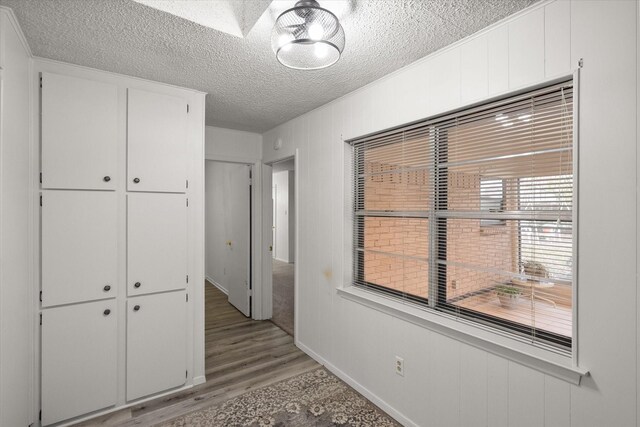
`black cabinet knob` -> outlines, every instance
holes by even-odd
[[[141,285],[141,283],[140,282],[136,282],[134,285],[135,288],[139,288]]]
[[[105,285],[103,289],[104,289],[105,293],[106,292],[110,291],[111,287],[110,285]]]
[[[103,313],[106,317],[107,316],[109,315],[111,311],[110,309],[106,309],[106,311],[105,309]]]
[[[110,176],[106,176],[102,179],[106,182],[109,182],[111,180]]]
[[[133,309],[135,311],[139,311],[140,307],[139,305],[135,305]]]
[[[140,179],[136,177],[136,178],[133,179],[134,184],[135,183],[139,183],[140,181]]]

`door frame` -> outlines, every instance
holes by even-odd
[[[255,320],[265,320],[271,318],[271,313],[265,304],[266,294],[263,290],[262,271],[262,226],[261,222],[262,202],[262,161],[259,159],[219,155],[206,153],[204,157],[204,161],[213,161],[249,165],[252,171],[251,186],[251,209],[250,222],[251,220],[250,247],[251,295],[251,318]]]
[[[294,210],[295,208],[294,217],[294,286],[294,344],[298,345],[299,294],[299,259],[300,261],[299,250],[300,246],[299,241],[299,226],[300,222],[299,207],[299,176],[299,150],[296,148],[294,154],[281,157],[275,159],[264,163],[265,165],[272,166],[277,163],[293,158],[294,160]],[[262,269],[262,282],[269,282],[269,295],[265,295],[265,300],[267,300],[270,308],[269,313],[269,319],[272,314],[272,273],[270,268],[268,271]],[[266,235],[273,232],[270,225],[268,230],[266,226],[262,231]],[[268,252],[268,246],[262,249]]]

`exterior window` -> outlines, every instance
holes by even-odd
[[[573,93],[572,80],[447,116],[352,142],[354,153],[354,284],[427,305],[435,310],[511,332],[536,344],[552,345],[566,349],[571,347],[573,324],[573,276],[574,242],[573,213],[574,182],[573,157]]]
[[[505,206],[504,189],[505,182],[501,179],[493,179],[481,178],[480,183],[480,209],[485,212],[492,213],[500,212],[504,211]],[[479,222],[481,226],[505,225],[505,220],[487,219],[483,219]]]

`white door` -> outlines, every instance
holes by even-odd
[[[42,311],[42,424],[47,425],[115,405],[117,398],[117,307],[115,300],[108,300],[47,309]]]
[[[42,158],[42,187],[60,189],[116,189],[117,171],[118,91],[115,85],[84,79],[48,73],[42,73]]]
[[[127,302],[127,382],[126,399],[129,401],[180,386],[186,382],[187,351],[187,312],[186,291],[173,292],[130,298]]]
[[[273,186],[272,179],[272,166],[262,164],[262,230],[263,246],[261,251],[262,257],[262,293],[268,295],[272,295],[272,271],[273,255],[274,233],[271,231],[273,226],[273,205],[272,190]],[[262,311],[262,318],[267,319],[271,318],[272,312],[272,298],[268,298],[263,304]]]
[[[251,218],[250,165],[237,165],[237,167],[229,168],[229,174],[224,178],[229,180],[222,185],[229,186],[228,194],[235,195],[224,202],[225,217],[230,219],[227,225],[227,246],[226,256],[228,296],[228,301],[247,317],[251,316],[250,295],[250,224]]]
[[[166,192],[185,192],[187,176],[187,102],[183,99],[162,94],[132,89],[128,89],[128,156],[127,189],[131,191]]]
[[[127,195],[127,292],[129,296],[186,288],[187,275],[187,198],[181,194],[134,193]]]
[[[115,192],[87,191],[43,191],[42,199],[42,306],[47,307],[63,304],[115,297],[117,293],[117,204]]]

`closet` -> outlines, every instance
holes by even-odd
[[[188,120],[194,95],[147,84],[142,90],[125,79],[106,79],[96,74],[96,79],[43,71],[40,76],[41,115],[40,206],[40,247],[41,391],[42,425],[48,425],[127,405],[134,401],[183,386],[190,380],[189,346],[193,346],[189,296],[189,253],[197,254],[199,249],[190,237],[188,182],[201,179],[194,170],[198,157],[193,135],[202,135],[203,119]],[[205,97],[199,94],[196,98],[201,112]]]

